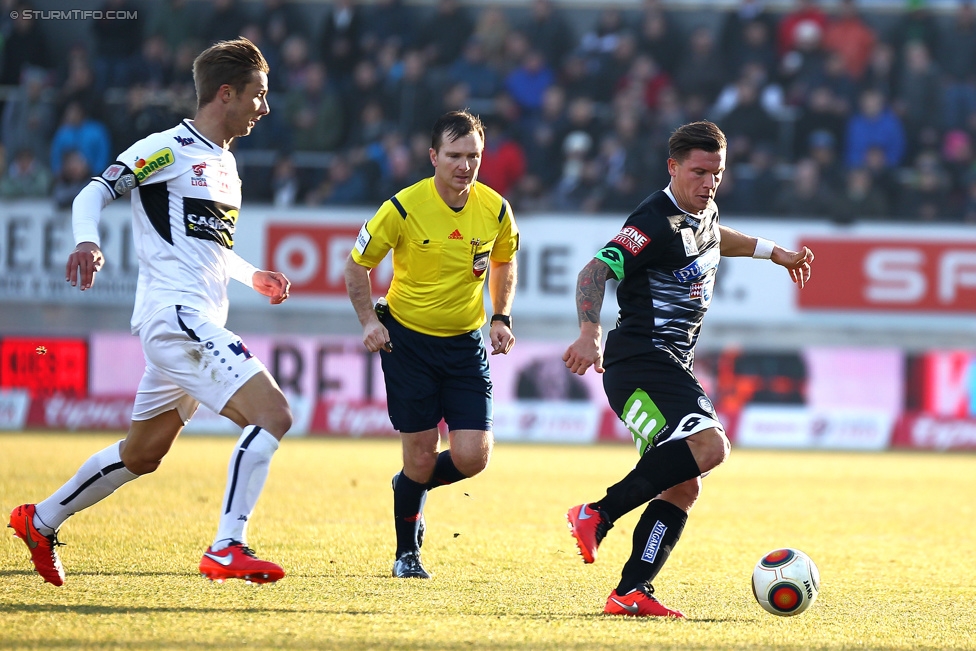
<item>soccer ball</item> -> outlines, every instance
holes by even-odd
[[[767,611],[778,616],[792,616],[805,612],[816,600],[819,592],[820,582],[819,570],[813,561],[804,553],[795,549],[785,548],[774,550],[764,555],[755,566],[752,576],[752,589],[757,602]]]

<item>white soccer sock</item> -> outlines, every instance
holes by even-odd
[[[103,500],[124,484],[139,477],[127,469],[122,462],[119,450],[122,440],[98,452],[85,461],[73,477],[49,497],[36,505],[34,524],[43,535],[50,535],[56,531],[68,517]]]
[[[210,547],[215,552],[227,547],[231,541],[238,541],[246,544],[246,530],[248,521],[264,486],[269,471],[271,459],[280,444],[274,436],[257,426],[251,425],[245,427],[231,458],[228,470],[228,479],[215,543]]]

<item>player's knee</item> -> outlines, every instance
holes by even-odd
[[[479,447],[466,448],[456,449],[452,448],[452,460],[459,471],[467,477],[472,477],[483,471],[488,465],[490,459],[491,449],[490,442]]]
[[[149,474],[158,469],[162,461],[162,457],[148,453],[135,450],[131,450],[127,447],[120,455],[122,461],[126,469],[136,475],[144,475]]]
[[[662,496],[668,501],[677,506],[686,512],[689,512],[699,497],[701,490],[701,479],[698,477],[681,483],[667,490]]]
[[[437,451],[417,450],[404,450],[404,469],[408,477],[418,482],[424,482],[429,481],[434,472],[438,455]]]
[[[290,408],[285,404],[269,410],[259,416],[258,422],[254,423],[269,432],[280,441],[293,425],[293,415]]]
[[[716,428],[711,428],[695,435],[695,443],[693,450],[696,460],[702,473],[710,471],[725,461],[729,455],[731,447],[728,439],[723,431]]]

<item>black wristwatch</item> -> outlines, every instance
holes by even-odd
[[[496,321],[502,322],[505,325],[510,329],[512,328],[512,318],[510,315],[500,314],[493,314],[490,320],[490,324]]]

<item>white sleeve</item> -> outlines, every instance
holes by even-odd
[[[227,256],[228,270],[229,274],[232,278],[253,289],[253,276],[259,269],[248,262],[232,250],[227,250]]]
[[[100,246],[98,227],[102,210],[114,200],[113,194],[103,182],[94,179],[81,190],[74,200],[72,206],[72,224],[74,237],[76,244],[83,242],[92,242]]]

